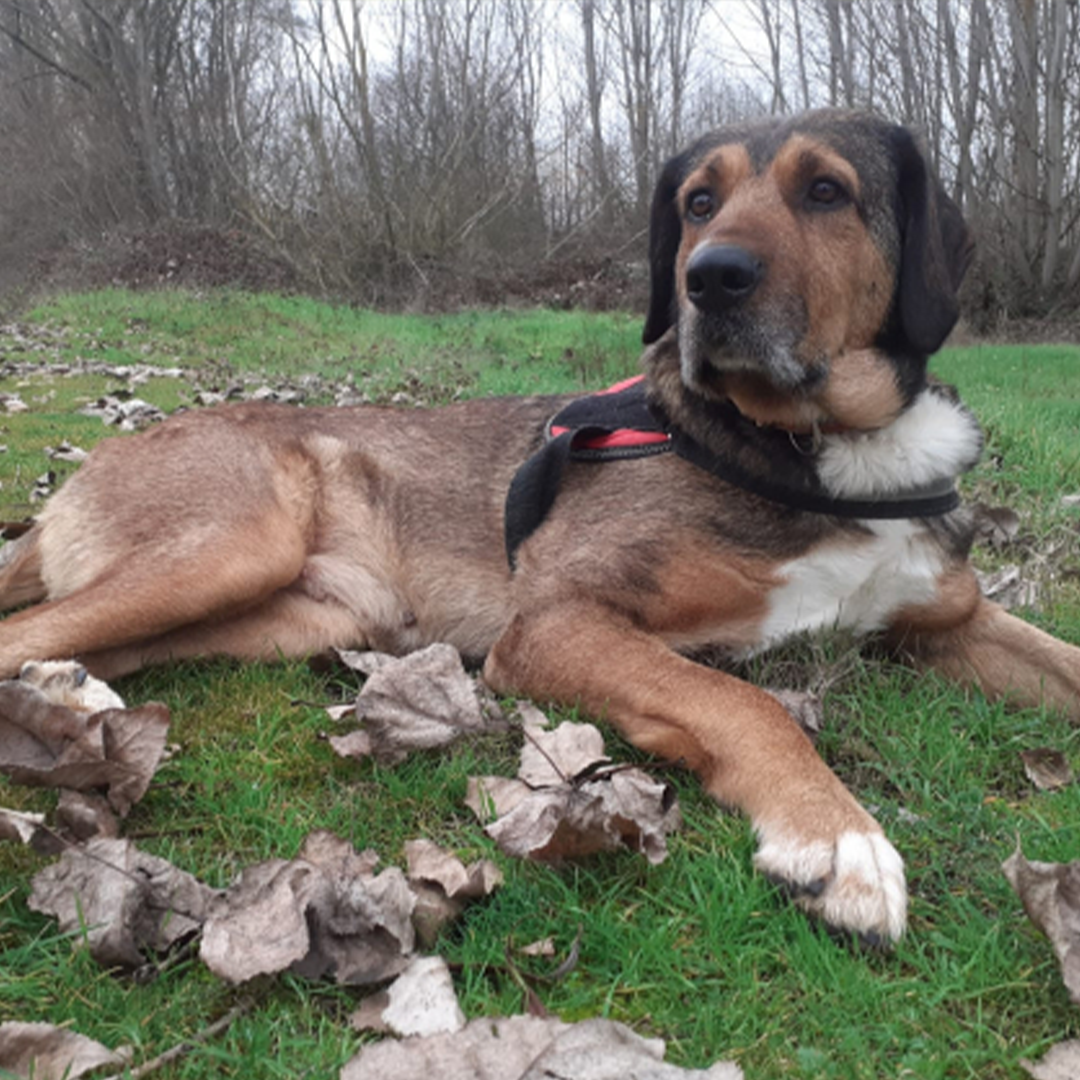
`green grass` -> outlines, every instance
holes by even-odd
[[[583,924],[580,962],[562,982],[536,984],[545,1006],[567,1019],[607,1015],[669,1040],[669,1059],[689,1067],[734,1057],[752,1078],[1018,1078],[1018,1059],[1039,1056],[1052,1041],[1080,1035],[1080,1014],[1069,1003],[1047,943],[1031,928],[998,868],[1020,836],[1030,859],[1080,858],[1080,786],[1055,794],[1035,793],[1023,776],[1020,749],[1055,746],[1080,765],[1080,732],[1060,718],[1037,710],[1008,710],[873,657],[861,658],[842,640],[792,646],[754,671],[767,682],[803,687],[812,672],[830,677],[822,754],[882,822],[907,862],[912,893],[910,934],[892,954],[862,955],[821,934],[749,868],[753,842],[744,820],[718,812],[689,776],[672,770],[687,821],[661,867],[620,853],[555,870],[500,857],[461,803],[470,773],[512,770],[518,749],[509,736],[476,740],[443,753],[417,755],[395,769],[340,760],[323,737],[334,726],[310,702],[356,693],[351,678],[316,673],[304,664],[191,663],[138,674],[117,685],[130,702],[161,699],[172,709],[175,751],[124,826],[140,845],[221,886],[245,863],[293,855],[310,829],[328,828],[400,865],[404,841],[421,834],[452,846],[467,858],[492,855],[507,874],[505,886],[443,935],[439,949],[451,962],[464,1008],[469,1016],[520,1011],[523,995],[505,969],[505,945],[551,936],[564,952]],[[301,300],[256,295],[111,292],[58,299],[24,317],[26,333],[52,343],[36,357],[178,364],[197,372],[187,380],[155,379],[136,392],[168,408],[192,399],[192,387],[258,374],[349,376],[379,399],[405,389],[423,401],[478,393],[544,391],[598,384],[634,369],[638,323],[629,317],[535,311],[432,317],[385,316]],[[361,1041],[347,1026],[358,992],[289,978],[265,978],[240,991],[218,982],[191,958],[182,958],[143,983],[103,972],[25,903],[31,877],[45,860],[11,844],[0,846],[0,1018],[61,1022],[109,1044],[131,1043],[140,1062],[204,1028],[249,992],[255,1006],[223,1034],[155,1075],[170,1078],[334,1076]],[[947,352],[934,364],[985,420],[989,438],[988,458],[965,483],[969,495],[1022,510],[1024,540],[1018,549],[978,558],[1054,566],[1054,586],[1031,617],[1073,641],[1080,641],[1080,511],[1062,508],[1060,495],[1080,492],[1080,349],[981,346]],[[20,392],[30,411],[0,418],[8,451],[0,456],[0,518],[25,516],[31,482],[48,466],[40,448],[64,439],[88,447],[107,432],[99,421],[73,415],[79,403],[119,384],[109,375],[22,375],[0,380],[0,393]],[[0,783],[0,805],[48,809],[55,796]],[[608,732],[620,758],[641,756]],[[553,962],[521,960],[521,967],[541,974]],[[0,359],[24,360],[0,339]]]

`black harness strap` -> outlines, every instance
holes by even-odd
[[[644,379],[636,379],[601,393],[578,399],[562,409],[547,425],[545,445],[520,467],[510,485],[505,506],[505,546],[512,569],[518,547],[544,521],[556,498],[568,462],[601,462],[642,457],[671,452],[723,481],[788,509],[848,519],[893,520],[942,516],[956,509],[961,503],[952,478],[899,493],[888,499],[846,499],[833,496],[822,487],[815,473],[801,476],[802,483],[785,481],[783,468],[767,476],[747,470],[732,454],[724,455],[708,449],[674,427],[646,400]]]

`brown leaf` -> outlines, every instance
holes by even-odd
[[[78,792],[64,788],[60,793],[56,815],[58,829],[67,837],[80,841],[86,841],[96,836],[112,838],[119,836],[119,822],[105,798],[94,793]]]
[[[484,828],[506,854],[543,861],[559,861],[625,846],[642,851],[652,864],[660,863],[666,856],[666,835],[678,827],[679,814],[668,786],[657,782],[637,769],[618,769],[580,784],[562,784],[536,789],[502,778],[471,778],[467,804],[482,811],[489,800],[500,816]]]
[[[824,725],[824,709],[821,697],[814,692],[788,689],[767,687],[766,691],[780,702],[800,727],[812,740],[816,740]]]
[[[1025,775],[1039,790],[1056,790],[1073,783],[1074,775],[1067,759],[1062,752],[1049,748],[1037,748],[1029,750],[1021,751],[1020,756],[1024,766]]]
[[[1073,1002],[1080,1005],[1080,859],[1066,864],[1027,861],[1018,845],[1016,850],[1002,865],[1003,872],[1020,898],[1028,917],[1049,939],[1061,968],[1063,980]]]
[[[8,840],[27,845],[32,843],[36,835],[44,824],[44,815],[37,813],[27,813],[5,808],[0,808],[0,840]]]
[[[1024,578],[1019,566],[1011,564],[993,573],[975,572],[983,595],[1008,610],[1019,607],[1032,607],[1037,605],[1041,590],[1038,581]]]
[[[350,1021],[355,1030],[388,1031],[402,1037],[425,1036],[458,1031],[465,1025],[465,1017],[458,1002],[448,966],[441,957],[415,957],[405,970],[386,991],[365,1000]]]
[[[409,884],[416,898],[412,919],[420,943],[427,948],[433,944],[442,926],[460,915],[467,902],[487,896],[503,881],[502,872],[489,860],[479,860],[467,867],[455,855],[429,840],[418,839],[407,842],[405,846]]]
[[[1007,507],[991,507],[983,503],[977,503],[971,508],[973,512],[976,543],[982,543],[994,548],[1006,547],[1015,539],[1019,532],[1021,519],[1015,511]]]
[[[573,779],[594,765],[607,762],[602,735],[592,724],[564,722],[553,730],[546,731],[530,725],[525,727],[526,740],[521,753],[521,763],[518,774],[519,778],[533,788],[555,785]]]
[[[33,878],[29,908],[58,918],[61,932],[76,934],[75,942],[87,944],[93,957],[104,966],[136,967],[143,962],[145,952],[162,952],[201,926],[215,892],[165,860],[139,851],[130,840],[93,839],[83,848],[68,848],[57,862],[43,869]]]
[[[363,1048],[341,1071],[341,1080],[432,1080],[537,1080],[556,1076],[563,1080],[625,1080],[628,1076],[648,1080],[741,1080],[742,1071],[731,1063],[718,1063],[706,1070],[686,1070],[664,1063],[664,1043],[657,1039],[644,1039],[617,1022],[595,1018],[570,1025],[555,1018],[520,1016],[508,1018],[479,1018],[452,1034],[377,1043]]]
[[[1072,1039],[1056,1044],[1037,1063],[1021,1058],[1020,1065],[1035,1080],[1076,1080],[1080,1075],[1080,1039]]]
[[[0,770],[18,784],[81,790],[105,789],[111,806],[122,816],[145,793],[164,749],[170,714],[164,704],[150,703],[131,710],[111,708],[90,714],[52,702],[40,688],[20,680],[0,682]]]
[[[127,1048],[113,1052],[98,1042],[70,1030],[45,1023],[7,1022],[0,1024],[0,1072],[18,1077],[32,1077],[36,1080],[71,1080],[103,1066],[123,1067],[131,1057]]]
[[[459,654],[451,645],[436,644],[401,658],[392,657],[370,662],[371,672],[357,700],[356,713],[370,739],[370,753],[379,762],[394,763],[404,759],[410,751],[429,749],[446,745],[466,733],[482,731],[489,727],[480,704],[475,682],[465,672]],[[351,756],[364,753],[362,741],[348,750]],[[334,737],[330,743],[336,749],[343,743]]]
[[[400,870],[392,867],[376,875],[371,874],[378,858],[371,852],[357,853],[349,843],[323,831],[309,835],[296,860],[273,860],[245,869],[237,883],[216,901],[202,934],[201,957],[214,973],[232,982],[243,982],[255,976],[289,969],[311,979],[331,974],[341,983],[374,983],[401,973],[415,944],[411,918],[415,900]]]

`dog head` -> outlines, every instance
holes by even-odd
[[[754,420],[802,430],[823,422],[861,428],[882,426],[899,413],[925,383],[926,358],[940,347],[958,317],[957,291],[972,255],[972,241],[958,209],[935,179],[910,132],[865,113],[820,110],[799,116],[716,130],[667,163],[654,193],[650,234],[651,299],[643,337],[650,345],[675,326],[683,385],[702,396],[729,399]]]

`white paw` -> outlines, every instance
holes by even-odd
[[[906,925],[907,894],[902,857],[880,832],[845,831],[833,842],[821,841],[801,842],[795,837],[762,830],[762,841],[754,860],[757,869],[789,890],[797,905],[832,928],[854,934],[865,943],[874,946],[892,944],[903,935]]]

